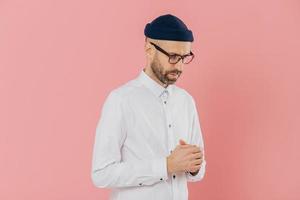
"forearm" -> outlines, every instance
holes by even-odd
[[[146,160],[141,160],[134,162],[130,161],[122,162],[115,162],[108,165],[104,166],[104,164],[94,164],[92,172],[92,179],[95,186],[101,188],[106,188],[127,187],[136,186],[151,185],[164,180],[168,179],[167,166],[167,162],[166,158],[156,158],[158,159]]]

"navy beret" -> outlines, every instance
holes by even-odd
[[[175,16],[170,14],[166,14],[158,17],[151,22],[146,24],[144,31],[145,36],[146,36],[153,39],[168,40],[179,41],[188,41],[193,42],[194,40],[192,31],[187,28],[187,27],[182,20]]]

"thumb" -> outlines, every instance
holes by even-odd
[[[184,140],[180,139],[179,142],[180,145],[184,145],[187,144]]]

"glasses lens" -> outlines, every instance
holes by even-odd
[[[175,64],[182,58],[180,56],[176,55],[170,55],[169,57],[169,61],[171,64]]]
[[[183,62],[185,64],[187,64],[191,62],[192,61],[194,56],[193,55],[189,55],[189,56],[184,57]]]

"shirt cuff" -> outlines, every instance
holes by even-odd
[[[161,180],[166,180],[168,179],[167,162],[167,158],[165,157],[161,157],[163,158],[158,158],[153,160],[152,165],[152,169],[154,170],[154,174]]]

